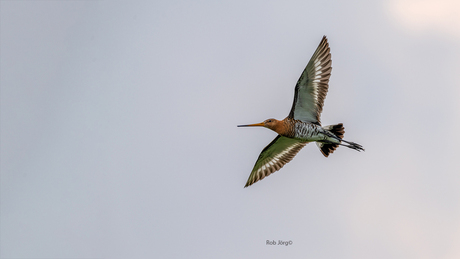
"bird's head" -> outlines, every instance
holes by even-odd
[[[265,127],[272,130],[276,132],[278,132],[281,125],[281,121],[271,118],[272,119],[268,119],[260,123],[243,125],[238,125],[238,127],[249,127],[258,126]]]

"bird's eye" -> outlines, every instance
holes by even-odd
[[[268,120],[268,122],[272,122],[272,120]]]

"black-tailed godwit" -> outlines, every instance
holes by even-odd
[[[299,151],[308,143],[314,141],[320,149],[323,155],[327,157],[340,145],[359,151],[364,150],[362,146],[356,143],[343,140],[344,128],[342,123],[326,126],[321,126],[320,117],[327,92],[329,79],[331,75],[332,65],[330,50],[326,36],[323,36],[322,40],[300,77],[296,85],[293,105],[289,114],[284,120],[268,119],[261,123],[245,125],[237,125],[240,127],[261,126],[273,130],[279,134],[269,145],[264,148],[258,158],[245,186],[245,188],[273,173],[281,169],[286,163],[290,162]]]

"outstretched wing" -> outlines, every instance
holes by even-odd
[[[258,158],[245,186],[247,187],[282,168],[286,164],[291,161],[294,157],[307,143],[294,139],[278,135],[269,145],[264,148]]]
[[[330,51],[326,36],[323,36],[322,40],[300,77],[296,85],[293,105],[288,117],[299,120],[312,123],[320,124],[320,116],[328,89],[328,84],[332,69],[331,65],[332,63]]]

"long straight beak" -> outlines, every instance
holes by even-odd
[[[237,127],[246,127],[261,126],[265,126],[265,125],[262,121],[262,123],[251,124],[245,125],[237,125]]]

